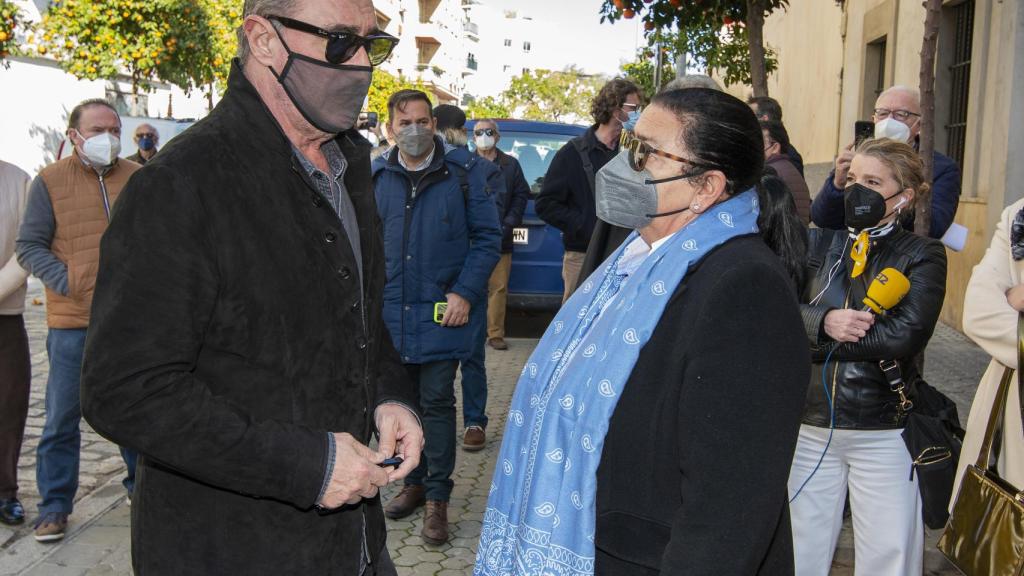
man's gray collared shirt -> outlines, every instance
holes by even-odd
[[[347,166],[347,161],[336,141],[331,140],[321,146],[321,151],[328,163],[331,174],[326,174],[309,161],[296,147],[294,150],[295,156],[321,195],[327,199],[341,221],[355,258],[361,287],[363,276],[359,227],[354,206],[349,196],[344,183],[344,177]]]

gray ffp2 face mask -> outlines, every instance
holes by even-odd
[[[656,184],[691,177],[690,173],[654,180],[646,170],[638,172],[631,167],[629,162],[628,151],[623,150],[597,172],[595,183],[596,214],[602,220],[613,225],[630,229],[639,230],[651,224],[653,218],[675,214],[688,210],[688,207],[662,213],[658,213],[658,197]]]
[[[408,156],[415,158],[422,156],[428,152],[433,144],[434,131],[428,127],[422,126],[418,124],[411,124],[404,127],[398,131],[395,137],[398,148]]]

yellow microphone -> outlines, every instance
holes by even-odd
[[[876,314],[881,314],[895,307],[910,290],[910,280],[898,270],[890,267],[882,270],[872,281],[863,300],[864,306],[863,311],[870,311]]]

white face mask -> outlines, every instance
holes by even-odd
[[[482,150],[488,150],[492,149],[495,145],[495,137],[485,135],[475,136],[474,140],[476,147]]]
[[[891,117],[888,117],[875,124],[874,133],[874,138],[886,138],[905,143],[909,143],[911,132],[909,126]]]
[[[81,151],[91,166],[98,167],[104,167],[112,165],[120,153],[120,139],[107,132],[104,132],[84,140],[84,142],[81,147]],[[79,137],[84,138],[79,131]]]

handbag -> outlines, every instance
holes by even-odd
[[[922,505],[922,518],[926,526],[933,529],[943,528],[949,516],[948,509],[965,431],[960,426],[956,405],[953,401],[919,377],[915,379],[908,396],[899,363],[892,360],[883,360],[879,365],[892,391],[900,397],[897,412],[897,420],[902,420],[903,426],[902,437],[912,460],[909,480],[913,480],[916,474]]]
[[[1000,477],[994,466],[992,452],[997,434],[1002,428],[1007,396],[1015,371],[1007,367],[1001,380],[989,417],[983,443],[975,464],[969,465],[965,471],[953,510],[938,544],[939,550],[960,570],[968,576],[1024,576],[1024,493]],[[1024,366],[1024,315],[1018,319],[1018,367]],[[1018,383],[1020,387],[1020,374],[1017,370]]]
[[[925,525],[933,529],[940,529],[945,526],[949,516],[949,507],[965,431],[960,426],[956,406],[954,402],[922,379],[916,379],[913,388],[913,406],[907,415],[902,435],[913,462],[910,473],[911,481],[916,473],[922,504],[922,514]]]

